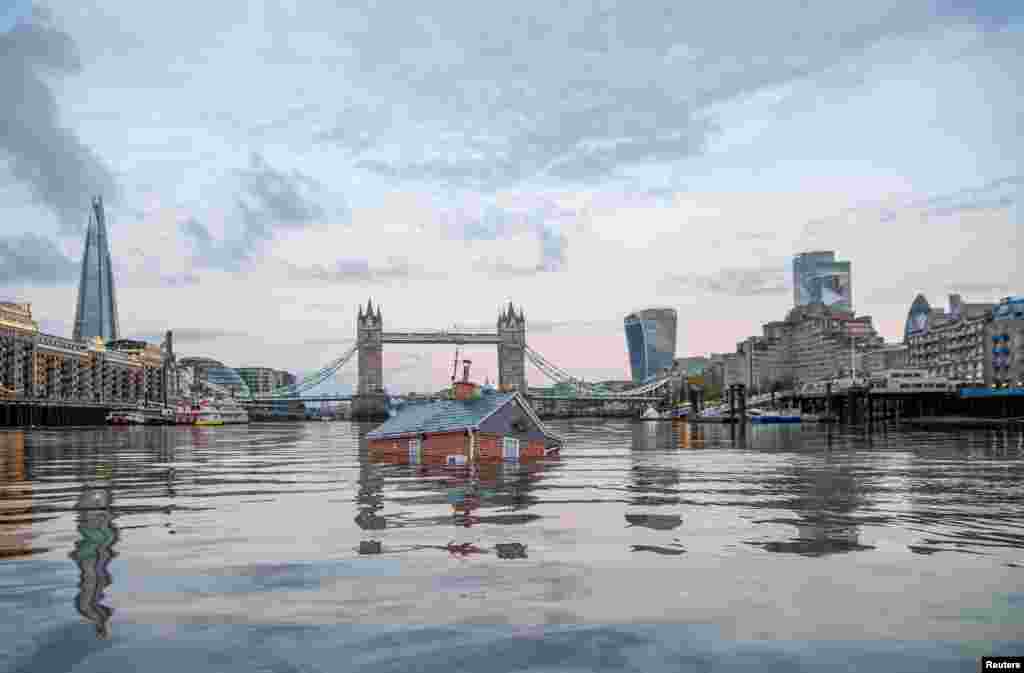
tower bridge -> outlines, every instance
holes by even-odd
[[[250,403],[261,404],[276,401],[324,399],[308,392],[331,377],[353,357],[357,364],[357,388],[352,400],[354,417],[377,417],[386,413],[387,397],[384,386],[383,349],[386,344],[463,345],[494,345],[498,349],[498,389],[518,392],[532,399],[526,380],[526,366],[527,360],[554,383],[569,384],[576,395],[562,397],[581,401],[592,406],[603,401],[617,401],[629,405],[646,404],[663,399],[671,390],[671,379],[667,376],[644,385],[618,393],[608,393],[555,365],[529,346],[526,339],[526,319],[521,307],[517,310],[511,303],[499,313],[494,331],[463,329],[402,329],[385,331],[382,309],[370,301],[358,307],[356,341],[339,357],[320,370],[293,385],[277,389],[265,395],[246,398]],[[559,398],[544,396],[548,402]]]

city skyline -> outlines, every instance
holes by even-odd
[[[835,250],[856,266],[856,306],[891,342],[900,340],[912,298],[959,292],[972,301],[995,301],[1024,287],[1019,258],[1021,166],[1022,15],[1013,3],[982,3],[977,10],[954,9],[951,2],[870,3],[830,10],[744,7],[742,25],[728,5],[673,12],[672,5],[609,5],[605,16],[571,7],[546,9],[547,25],[531,23],[532,7],[504,8],[496,19],[439,4],[425,20],[368,8],[256,9],[244,3],[146,8],[118,2],[35,9],[22,2],[0,18],[0,42],[11,57],[0,69],[1,84],[25,92],[0,104],[13,132],[0,136],[0,184],[7,224],[0,236],[0,297],[31,302],[44,330],[69,336],[90,195],[105,196],[123,336],[156,336],[173,328],[179,351],[229,362],[309,372],[341,353],[354,336],[357,307],[369,297],[383,306],[386,328],[444,327],[455,322],[488,327],[509,299],[526,310],[528,341],[554,362],[589,379],[626,378],[630,369],[620,318],[642,304],[672,305],[679,311],[679,355],[727,351],[790,308],[792,255],[807,250]],[[449,348],[393,347],[384,352],[387,382],[431,387],[450,376]],[[497,378],[494,349],[473,350],[474,372]]]

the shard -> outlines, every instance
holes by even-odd
[[[107,341],[118,339],[118,314],[109,246],[102,201],[101,197],[93,197],[84,250],[73,333],[73,339],[81,341],[97,337]]]

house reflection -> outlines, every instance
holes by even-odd
[[[24,556],[40,550],[33,550],[32,543],[30,516],[32,505],[32,483],[29,479],[26,462],[25,435],[22,431],[9,432],[3,430],[0,434],[0,559]]]
[[[375,452],[363,447],[361,451],[356,502],[359,511],[354,521],[366,532],[402,527],[433,526],[468,528],[481,524],[518,525],[539,519],[540,515],[527,511],[537,502],[536,489],[545,476],[560,464],[557,457],[506,462],[493,462],[447,465],[436,463],[410,464],[406,457],[389,452]],[[526,546],[514,540],[497,544],[493,550],[476,549],[461,545],[443,547],[454,554],[473,553],[495,553],[502,559],[526,558]],[[378,539],[360,541],[359,554],[379,554],[387,551],[387,545]],[[418,516],[419,512],[442,507],[448,510],[447,515]],[[386,505],[397,505],[403,508],[386,518],[382,513]],[[389,503],[387,493],[395,496]]]
[[[69,556],[78,566],[80,574],[79,591],[75,599],[75,607],[84,618],[95,625],[98,638],[105,639],[110,637],[110,621],[113,609],[102,603],[104,592],[113,583],[109,565],[116,554],[113,547],[119,541],[119,531],[114,522],[115,517],[112,507],[112,493],[109,487],[100,485],[84,487],[77,501],[79,538]]]

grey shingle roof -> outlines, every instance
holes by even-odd
[[[505,394],[485,394],[476,399],[463,401],[447,400],[425,403],[405,404],[395,416],[365,435],[368,439],[383,439],[395,436],[423,433],[457,431],[475,427],[484,418],[513,399],[516,393]]]

